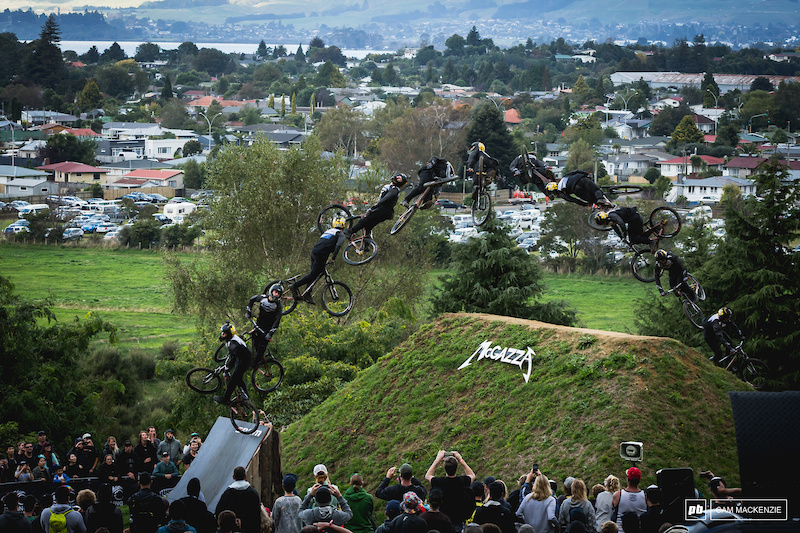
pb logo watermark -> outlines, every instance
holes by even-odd
[[[685,502],[685,508],[684,519],[687,520],[697,519],[698,517],[702,516],[707,508],[706,500],[700,499],[686,499]]]
[[[695,499],[685,499],[685,520],[704,520],[727,521],[752,520],[759,521],[788,521],[788,499],[756,499],[741,498],[739,499],[713,499],[709,500]]]

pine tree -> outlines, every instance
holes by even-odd
[[[702,143],[704,139],[703,133],[697,128],[694,118],[690,114],[683,117],[678,125],[672,133],[668,146],[673,147],[679,146],[683,144],[698,143]]]
[[[574,102],[578,104],[582,104],[586,102],[590,96],[590,89],[588,85],[580,73],[572,90],[572,98]]]
[[[296,95],[293,91],[291,98],[291,103],[290,112],[292,115],[296,114]]]
[[[474,111],[471,123],[467,132],[467,146],[476,141],[482,141],[486,148],[486,152],[491,156],[499,160],[501,172],[509,167],[512,160],[518,155],[516,146],[505,124],[503,112],[490,101],[483,104]]]
[[[79,95],[78,98],[77,104],[80,110],[85,111],[96,109],[101,106],[103,100],[103,96],[98,87],[94,79],[89,79],[84,86]]]
[[[298,45],[298,48],[295,54],[295,60],[299,63],[305,63],[305,55],[302,49],[302,45]]]
[[[283,94],[281,98],[280,112],[280,116],[283,117],[286,115],[286,109],[285,94]]]
[[[269,53],[269,51],[264,40],[260,41],[256,54],[256,58],[263,59],[267,57]]]
[[[516,242],[507,234],[505,226],[492,215],[482,228],[482,238],[470,238],[466,243],[453,246],[450,274],[446,276],[440,288],[434,294],[432,303],[435,312],[479,312],[530,319],[540,319],[562,324],[575,324],[575,312],[566,310],[563,303],[539,304],[533,301],[544,293],[541,265],[536,261],[532,261],[525,251],[516,247]]]
[[[171,80],[169,75],[166,75],[165,78],[164,86],[161,93],[161,100],[168,100],[174,97],[173,89]]]
[[[268,107],[274,110],[275,108],[275,101],[274,94],[270,94],[270,96],[268,100]]]

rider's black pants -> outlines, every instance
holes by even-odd
[[[312,253],[311,256],[311,271],[305,276],[301,278],[292,285],[293,290],[297,290],[302,286],[312,283],[316,280],[318,276],[324,272],[325,267],[329,253],[318,254]]]
[[[249,355],[246,357],[237,357],[223,397],[225,401],[229,401],[233,393],[236,386],[239,386],[245,393],[249,395],[244,379],[244,375],[251,365],[252,361]]]

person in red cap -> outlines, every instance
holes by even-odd
[[[647,509],[645,494],[639,487],[641,479],[641,471],[636,467],[630,467],[626,472],[627,482],[627,486],[623,489],[614,493],[612,501],[614,507],[618,508],[617,515],[617,524],[619,529],[619,533],[624,533],[623,526],[623,516],[627,513],[635,513],[637,517],[641,516]]]

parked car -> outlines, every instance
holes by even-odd
[[[109,241],[114,240],[118,240],[118,237],[121,230],[119,229],[115,229],[117,230],[110,231],[105,234],[103,238],[103,240]]]
[[[120,228],[116,224],[108,223],[101,223],[96,226],[94,231],[97,233],[102,233],[104,234],[114,230],[119,229]]]
[[[201,190],[192,194],[190,197],[193,200],[200,200],[200,199],[213,196],[213,192],[211,191],[205,190]]]
[[[21,225],[11,224],[4,229],[4,235],[7,237],[17,233],[26,232],[30,231],[27,225]]]
[[[528,252],[535,251],[538,247],[538,240],[530,237],[522,240],[516,247],[523,249]]]
[[[161,204],[168,203],[169,199],[162,195],[158,193],[152,193],[147,195],[145,196],[147,196],[146,200],[152,202],[152,203]]]
[[[9,203],[9,205],[14,209],[18,211],[22,208],[31,205],[29,202],[21,200],[16,200]]]
[[[530,238],[538,238],[539,234],[535,232],[529,231],[525,231],[516,237],[516,241],[519,245],[523,240]]]
[[[448,199],[441,198],[436,201],[435,205],[443,209],[464,209],[465,207],[464,205],[453,201]]]
[[[177,196],[168,200],[167,204],[180,203],[190,203],[190,200],[184,197],[181,197]]]
[[[135,202],[142,201],[146,201],[148,196],[143,193],[139,192],[131,192],[127,194],[120,197],[122,199],[129,199]]]
[[[64,241],[77,240],[81,240],[84,234],[83,230],[79,228],[66,228],[62,234],[62,238]]]

